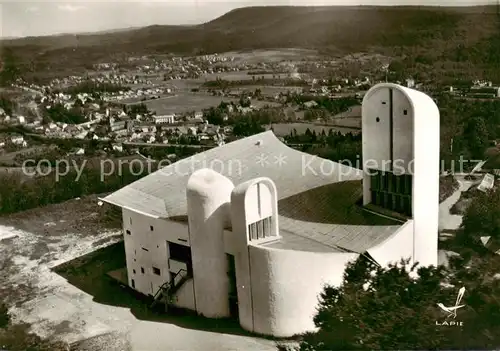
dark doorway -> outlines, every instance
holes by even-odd
[[[192,261],[191,250],[189,246],[186,246],[174,243],[167,241],[169,253],[169,258],[176,261],[186,263],[188,274],[192,275]]]
[[[228,268],[229,290],[229,297],[228,295],[229,301],[230,313],[231,317],[237,319],[238,317],[238,303],[237,292],[236,277],[235,260],[234,255],[227,254]]]

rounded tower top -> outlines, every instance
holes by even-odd
[[[186,189],[188,194],[193,194],[189,196],[194,196],[203,198],[214,197],[229,197],[234,187],[234,185],[230,179],[213,170],[208,168],[204,168],[196,171],[189,177]]]

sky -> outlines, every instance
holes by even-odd
[[[482,5],[496,0],[266,0],[172,0],[126,1],[110,0],[106,1],[90,0],[84,2],[68,0],[64,1],[52,1],[42,0],[34,1],[12,0],[0,0],[0,37],[16,37],[50,35],[54,34],[92,32],[122,28],[137,27],[159,24],[197,24],[212,20],[235,8],[250,6],[277,5],[305,6],[338,5],[426,5],[461,6]]]

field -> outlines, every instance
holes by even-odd
[[[234,81],[247,80],[251,81],[253,75],[248,74],[249,71],[238,71],[234,72],[229,72],[219,73],[207,74],[202,77],[203,80],[211,81],[213,80],[220,79],[230,81]],[[263,74],[255,75],[255,79],[263,78],[268,79],[278,78],[278,75],[282,79],[288,78],[286,73],[282,73],[280,74],[275,74],[273,78],[273,74]]]
[[[287,86],[274,86],[252,85],[241,85],[243,86],[231,87],[231,92],[241,92],[245,91],[249,92],[253,92],[257,89],[260,89],[262,96],[269,96],[273,97],[277,94],[282,93],[293,92],[300,93],[303,89],[299,87]]]
[[[211,107],[215,107],[223,101],[228,102],[234,99],[213,96],[201,94],[189,93],[178,93],[177,95],[148,101],[144,102],[150,110],[155,111],[158,115],[178,113],[182,113],[192,111],[199,111]]]
[[[350,117],[348,118],[334,118],[331,123],[336,126],[341,127],[359,129],[361,128],[361,118]]]
[[[244,62],[248,64],[257,64],[263,61],[268,62],[281,62],[285,60],[288,61],[300,61],[305,58],[314,59],[318,57],[318,54],[316,50],[285,48],[282,49],[264,50],[266,49],[249,51],[233,51],[224,53],[218,56],[227,57],[234,57],[236,62],[240,63]]]
[[[274,132],[277,136],[285,136],[289,135],[295,129],[298,134],[304,133],[308,128],[311,132],[314,131],[318,134],[321,134],[323,130],[327,135],[330,129],[336,132],[338,131],[344,134],[351,132],[352,133],[358,133],[361,131],[356,129],[350,128],[331,126],[325,126],[309,123],[278,123],[272,125]]]

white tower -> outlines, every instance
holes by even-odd
[[[440,154],[440,117],[438,108],[432,99],[424,93],[398,85],[389,83],[381,83],[371,88],[365,95],[362,106],[363,174],[363,205],[369,204],[383,210],[402,214],[413,220],[413,261],[425,266],[437,264]]]
[[[231,193],[234,187],[232,182],[222,175],[210,169],[202,169],[193,173],[188,180],[187,189],[187,204],[190,242],[192,255],[195,301],[196,311],[201,315],[210,318],[228,317],[230,313],[229,306],[229,281],[227,273],[228,268],[224,245],[224,229],[230,223],[230,207]]]
[[[263,330],[257,330],[255,320],[260,316],[254,316],[254,306],[252,294],[252,275],[250,267],[250,259],[248,246],[254,244],[261,244],[279,239],[278,210],[277,204],[278,198],[276,186],[270,178],[256,178],[240,184],[234,188],[231,197],[231,217],[235,248],[235,262],[239,317],[240,325],[247,330],[263,334]]]

